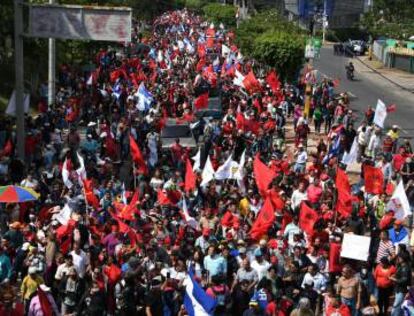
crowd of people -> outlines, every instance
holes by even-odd
[[[86,73],[69,64],[60,66],[55,104],[47,107],[45,98],[40,101],[38,116],[27,116],[26,158],[23,162],[14,155],[15,135],[12,122],[4,118],[0,130],[0,180],[3,185],[16,184],[35,190],[40,195],[35,202],[0,204],[0,315],[166,315],[327,315],[414,315],[414,289],[411,285],[412,258],[411,209],[405,206],[412,201],[414,168],[410,143],[401,139],[398,125],[388,131],[375,124],[375,111],[369,107],[360,120],[353,111],[347,94],[336,94],[336,83],[326,79],[317,82],[311,71],[305,72],[296,84],[281,83],[275,71],[264,72],[256,62],[244,57],[235,44],[234,34],[222,25],[213,25],[187,10],[165,13],[153,21],[150,35],[145,37],[135,28],[132,43],[120,48],[101,49],[94,59],[96,70]],[[342,241],[346,233],[370,237],[369,257],[363,261],[341,256]],[[185,147],[178,137],[169,148],[162,146],[161,130],[171,121],[191,127],[197,147]],[[196,111],[208,107],[209,92],[219,90],[223,116],[199,117]],[[348,175],[345,169],[360,164],[360,174]],[[305,92],[307,83],[312,85],[310,96]]]

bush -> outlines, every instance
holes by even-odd
[[[202,0],[186,0],[182,2],[186,3],[184,5],[184,6],[189,9],[197,12],[201,10],[201,9],[206,3],[206,1]]]
[[[236,17],[235,19],[236,12],[236,8],[231,5],[225,5],[217,3],[211,3],[202,7],[202,11],[207,19],[215,24],[222,23],[227,27],[232,27],[236,26]]]
[[[293,36],[289,33],[282,31],[268,31],[263,34],[254,40],[253,57],[260,62],[264,63],[277,70],[278,73],[285,79],[294,79],[293,77],[301,67],[304,59],[305,38],[301,36]]]

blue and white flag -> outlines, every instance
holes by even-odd
[[[143,111],[147,110],[150,108],[151,104],[153,101],[153,97],[151,93],[146,89],[144,84],[145,83],[141,82],[139,87],[138,90],[135,95],[138,99],[136,106],[138,110]]]
[[[118,78],[112,90],[112,96],[113,96],[117,99],[119,99],[122,92],[122,87],[120,83],[120,81]]]
[[[217,302],[214,298],[210,297],[197,282],[194,278],[194,274],[191,268],[183,284],[185,288],[184,306],[189,316],[208,316],[213,315],[214,310],[216,306]]]
[[[336,139],[335,139],[334,143],[329,150],[328,154],[324,157],[323,162],[323,164],[326,164],[332,158],[338,156],[339,152],[340,154],[341,146],[340,142],[341,136],[342,135],[337,135]]]

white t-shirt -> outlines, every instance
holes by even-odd
[[[73,259],[74,266],[80,278],[83,278],[86,272],[86,269],[89,263],[89,260],[85,252],[81,250],[80,251],[79,255],[78,253],[77,255],[75,251],[72,251],[70,254],[72,255]]]
[[[264,260],[260,263],[256,260],[253,260],[251,264],[251,267],[257,272],[259,281],[264,277],[267,275],[268,270],[271,265],[268,261]]]
[[[307,195],[306,191],[304,192],[300,192],[298,188],[297,190],[293,191],[293,193],[291,199],[292,206],[294,209],[298,207],[302,201],[307,200]]]

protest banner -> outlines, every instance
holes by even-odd
[[[342,242],[341,253],[341,257],[346,258],[362,261],[367,261],[369,253],[369,249],[371,240],[371,237],[357,235],[351,234],[345,234]]]

